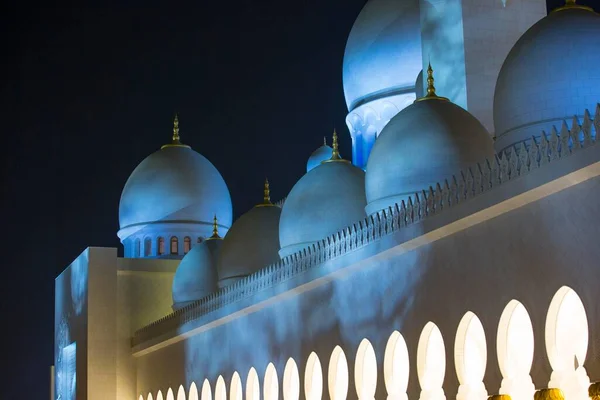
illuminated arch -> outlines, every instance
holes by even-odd
[[[241,379],[239,374],[237,371],[233,373],[232,379],[230,385],[230,400],[242,400],[243,395],[243,391]]]
[[[147,400],[153,400],[153,397],[151,393],[149,393],[147,397]],[[157,399],[158,400],[158,396]]]
[[[258,376],[257,372],[253,366],[248,373],[246,385],[246,400],[260,400],[260,385]]]
[[[214,395],[215,400],[227,400],[226,391],[226,385],[223,377],[220,375],[217,380],[216,382],[215,389],[215,397]]]
[[[316,353],[312,352],[309,356],[306,365],[304,387],[306,400],[321,400],[323,392],[323,375],[321,363]]]
[[[188,400],[199,400],[198,391],[197,387],[195,383],[196,382],[192,382],[189,389],[189,396]]]
[[[201,391],[201,400],[212,400],[212,392],[211,388],[210,383],[208,379],[204,379]]]
[[[442,387],[445,375],[446,364],[445,349],[443,338],[437,325],[432,322],[428,322],[421,333],[418,344],[417,355],[417,373],[421,389],[421,398],[426,398],[432,400],[441,400],[446,398]]]
[[[296,363],[293,358],[289,358],[284,369],[283,386],[283,400],[298,400],[300,392],[300,382],[298,368]]]
[[[487,358],[487,351],[485,334],[483,326],[480,320],[473,312],[469,311],[464,315],[459,324],[455,341],[454,352],[455,367],[460,385],[456,400],[474,400],[487,398],[487,391],[483,382],[486,368]]]
[[[136,238],[134,244],[134,257],[140,257],[141,253],[140,249],[141,247],[141,242],[139,238]]]
[[[144,399],[143,395],[140,395],[138,399],[139,400],[144,400]]]
[[[355,385],[358,398],[362,400],[369,400],[374,399],[376,389],[377,377],[377,365],[376,358],[373,346],[368,339],[363,339],[360,344],[357,353],[355,361]]]
[[[151,244],[151,238],[148,237],[144,239],[144,256],[147,257],[151,256],[152,255],[151,250],[152,245]]]
[[[166,399],[167,400],[175,400],[175,398],[173,390],[170,387],[167,392]]]
[[[178,238],[175,236],[174,236],[170,238],[170,254],[175,255],[179,253],[178,248]]]
[[[333,351],[329,362],[328,379],[328,387],[331,400],[346,400],[348,389],[348,384],[349,380],[348,375],[348,366],[346,357],[340,346],[336,346]]]
[[[177,398],[177,400],[186,400],[185,390],[183,386],[184,385],[180,385],[178,389]]]
[[[163,400],[163,396],[161,391],[159,390],[156,397],[156,400]]]
[[[406,400],[409,375],[409,357],[406,343],[402,335],[398,331],[394,331],[388,340],[386,347],[384,358],[384,377],[388,398],[392,399]]]
[[[503,378],[499,393],[511,395],[512,400],[529,400],[534,397],[535,389],[530,374],[534,351],[534,337],[532,324],[528,313],[524,306],[517,300],[511,300],[504,309],[500,319],[497,335],[497,354],[499,367]]]
[[[275,367],[273,363],[269,363],[266,369],[263,386],[263,392],[264,400],[278,400],[279,388],[277,373]]]
[[[191,249],[191,239],[189,236],[185,236],[187,237],[184,237],[184,254],[187,254]]]
[[[158,247],[158,255],[164,255],[165,253],[165,245],[164,238],[162,237],[158,237],[157,241]]]
[[[557,291],[552,300],[547,315],[545,329],[546,350],[553,372],[548,386],[560,388],[564,393],[566,399],[587,399],[587,391],[590,381],[586,371],[583,366],[587,353],[589,338],[587,315],[582,301],[575,291],[564,285]]]

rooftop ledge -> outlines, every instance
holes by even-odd
[[[563,121],[560,133],[553,129],[550,135],[542,134],[539,140],[534,138],[504,151],[501,155],[473,166],[434,188],[416,194],[405,203],[380,211],[300,252],[290,256],[206,297],[168,315],[135,332],[131,342],[133,356],[141,356],[259,310],[284,299],[310,290],[372,264],[373,260],[394,257],[535,201],[600,175],[600,148],[597,136],[600,131],[600,103],[592,120],[586,109],[583,124],[574,118],[571,131]]]

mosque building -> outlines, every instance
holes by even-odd
[[[564,400],[600,399],[600,182],[600,14],[571,0],[547,15],[545,0],[369,0],[357,18],[347,41],[342,73],[350,137],[335,134],[309,156],[305,172],[284,199],[272,201],[269,181],[257,189],[257,204],[234,221],[231,198],[226,182],[208,158],[184,143],[176,116],[171,140],[141,162],[124,185],[119,206],[120,239],[125,257],[118,257],[116,248],[89,247],[55,279],[55,346],[51,400],[347,400],[446,400]],[[339,142],[352,139],[352,155],[347,159],[339,152]]]

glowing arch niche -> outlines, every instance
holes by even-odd
[[[341,347],[336,346],[333,351],[330,359],[328,375],[328,386],[331,400],[346,400],[348,389],[348,366],[346,357]]]
[[[409,358],[407,346],[403,337],[398,331],[394,331],[388,340],[386,347],[384,359],[384,378],[389,400],[407,400],[407,391],[409,375]]]
[[[201,400],[212,400],[212,392],[211,388],[210,383],[208,379],[204,379],[201,391]]]
[[[443,383],[445,375],[446,364],[445,349],[443,338],[439,328],[432,322],[428,322],[424,328],[419,339],[417,353],[417,373],[421,389],[421,393],[420,398],[430,400],[445,400],[445,396],[443,388]]]
[[[284,370],[283,385],[283,400],[298,400],[300,392],[300,382],[298,368],[296,363],[293,358],[289,358],[287,362]]]
[[[457,396],[457,400],[473,400],[487,398],[487,391],[483,382],[486,368],[487,358],[487,351],[485,334],[483,326],[480,320],[474,313],[469,311],[463,317],[460,321],[455,341],[454,351],[455,365],[458,379],[460,384]]]
[[[252,367],[248,373],[246,385],[246,400],[260,400],[260,385],[258,375],[256,369]]]
[[[215,400],[227,400],[226,391],[226,385],[223,377],[219,376],[216,382],[215,389],[215,397],[214,395]]]
[[[196,384],[193,382],[192,382],[189,389],[189,400],[199,400],[198,391]]]
[[[156,400],[163,400],[163,396],[161,391],[159,390],[156,397]]]
[[[264,379],[263,388],[263,392],[264,400],[278,400],[279,388],[278,378],[277,373],[275,367],[273,363],[269,363],[266,370]]]
[[[185,390],[183,386],[184,385],[180,385],[178,389],[177,400],[186,400]]]
[[[524,306],[517,300],[511,300],[504,309],[500,319],[497,335],[497,354],[499,366],[503,378],[499,394],[509,394],[513,400],[529,400],[533,398],[535,390],[530,374],[534,352],[534,337],[532,324],[528,313]]]
[[[175,400],[174,395],[174,393],[172,389],[170,387],[167,392],[166,399],[167,400]]]
[[[359,399],[364,400],[370,400],[374,399],[377,381],[377,364],[374,349],[369,340],[363,339],[359,346],[355,362],[355,379],[356,391]]]
[[[316,353],[312,352],[309,356],[306,364],[305,375],[305,380],[304,384],[306,400],[321,400],[323,389],[323,375],[321,363]]]
[[[240,376],[237,371],[233,373],[232,379],[230,385],[230,400],[242,400],[243,396],[243,392],[241,379]]]
[[[564,286],[557,291],[551,302],[546,319],[545,336],[547,355],[553,370],[548,387],[557,387],[563,391],[566,399],[587,399],[587,391],[590,381],[586,371],[583,366],[587,353],[589,338],[587,315],[582,301],[575,291],[566,286]]]

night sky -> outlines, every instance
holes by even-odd
[[[306,159],[337,126],[340,133],[342,155],[351,159],[350,140],[344,120],[347,111],[342,88],[342,60],[347,35],[366,0],[240,0],[236,1],[146,2],[142,8],[109,1],[99,4],[4,2],[0,7],[4,76],[0,83],[0,122],[4,130],[1,162],[3,250],[2,255],[2,342],[0,399],[46,399],[49,392],[49,367],[53,361],[54,278],[88,246],[120,247],[116,233],[118,229],[118,207],[121,191],[130,173],[141,160],[171,139],[173,113],[179,112],[182,141],[207,157],[220,170],[231,192],[235,218],[261,200],[264,177],[270,179],[273,201],[282,198],[305,171]],[[579,4],[600,6],[599,0],[579,0]],[[549,0],[549,8],[564,2]]]

